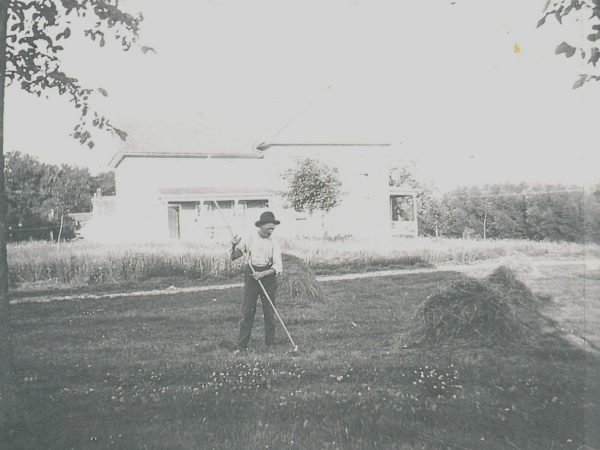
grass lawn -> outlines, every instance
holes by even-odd
[[[547,271],[526,271],[517,274],[534,292],[548,296],[543,310],[564,328],[587,338],[586,351],[568,339],[552,340],[541,350],[518,346],[492,349],[465,345],[444,345],[434,348],[414,342],[419,323],[418,308],[440,283],[461,276],[454,271],[323,283],[326,296],[320,303],[295,303],[280,299],[278,308],[301,350],[295,357],[287,353],[289,346],[281,330],[274,350],[264,348],[261,312],[259,307],[250,352],[236,357],[229,349],[236,338],[242,289],[195,294],[13,305],[19,398],[24,424],[4,448],[47,449],[120,448],[124,449],[279,448],[468,448],[573,449],[599,446],[600,358],[589,342],[600,345],[600,272],[582,274],[580,268],[565,267],[558,274]]]

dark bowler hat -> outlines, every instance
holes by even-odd
[[[276,220],[273,213],[270,211],[265,211],[260,215],[260,219],[256,222],[255,221],[255,226],[259,227],[264,224],[271,223],[278,225],[280,224],[280,221]]]

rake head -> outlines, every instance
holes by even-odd
[[[291,354],[293,355],[296,355],[298,352],[298,345],[294,345],[294,347],[287,352]]]

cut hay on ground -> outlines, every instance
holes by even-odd
[[[283,266],[283,273],[281,277],[278,277],[278,298],[285,300],[290,299],[311,302],[319,302],[324,298],[323,292],[311,270],[301,259],[293,255],[287,254],[282,254]]]
[[[505,267],[499,267],[489,276],[482,280],[464,277],[440,287],[438,291],[427,299],[422,310],[424,321],[424,334],[427,341],[438,344],[443,344],[459,340],[469,343],[489,345],[506,345],[518,341],[522,344],[535,346],[540,342],[544,334],[552,330],[552,323],[539,312],[541,304],[531,292],[527,286],[517,279],[512,271]]]

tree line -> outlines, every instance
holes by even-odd
[[[600,185],[588,192],[579,187],[559,185],[535,185],[522,183],[517,185],[491,185],[456,189],[438,198],[432,197],[429,191],[422,191],[419,200],[419,225],[421,234],[427,236],[464,237],[488,239],[517,239],[580,242],[600,242]]]
[[[92,176],[87,169],[69,166],[65,164],[59,165],[46,164],[27,154],[19,152],[8,152],[5,157],[4,173],[7,202],[7,220],[9,241],[19,241],[33,239],[57,239],[61,237],[67,239],[74,237],[76,230],[76,223],[68,214],[72,213],[90,212],[93,194],[100,188],[104,195],[115,195],[114,174],[110,172]]]

